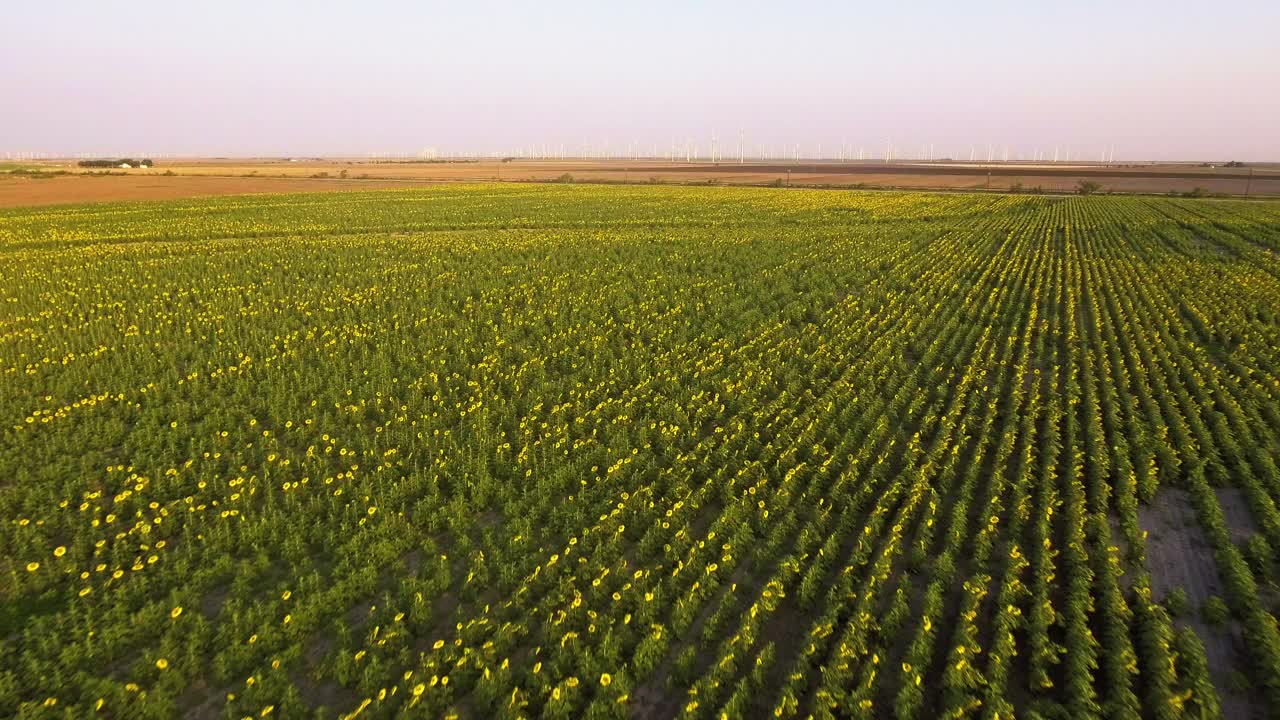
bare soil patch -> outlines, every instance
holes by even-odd
[[[1187,491],[1179,488],[1162,487],[1152,504],[1138,507],[1139,526],[1148,533],[1146,553],[1154,597],[1159,601],[1175,588],[1183,588],[1192,607],[1197,608],[1212,595],[1221,595],[1222,589],[1217,573],[1212,551],[1199,525]]]
[[[1256,526],[1243,491],[1235,487],[1215,488],[1216,496],[1223,513],[1226,524],[1232,535],[1233,540],[1238,543],[1245,540],[1255,532]]]
[[[1184,617],[1176,619],[1176,625],[1193,629],[1204,644],[1210,674],[1221,697],[1224,717],[1249,718],[1259,716],[1258,710],[1247,697],[1229,692],[1227,680],[1232,671],[1244,671],[1244,642],[1239,622],[1232,620],[1222,627],[1211,626],[1201,620],[1200,609],[1209,597],[1223,593],[1212,550],[1199,524],[1188,492],[1179,488],[1161,487],[1152,504],[1139,507],[1138,518],[1140,527],[1147,532],[1146,556],[1154,598],[1161,602],[1173,589],[1182,588],[1186,594],[1190,610]],[[1219,497],[1233,497],[1243,503],[1238,490],[1225,488],[1218,491]],[[1247,507],[1240,507],[1247,521]]]

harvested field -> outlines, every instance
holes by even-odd
[[[1082,180],[1096,180],[1106,190],[1124,193],[1183,193],[1195,190],[1231,195],[1280,196],[1280,168],[1260,166],[1251,181],[1247,170],[1204,168],[1192,165],[1158,165],[1131,167],[1017,165],[979,166],[962,164],[797,162],[691,163],[648,160],[541,160],[430,162],[380,162],[347,159],[281,160],[177,159],[152,168],[92,175],[93,185],[65,176],[42,178],[0,176],[0,207],[121,200],[145,200],[262,192],[304,192],[414,186],[442,182],[551,182],[568,175],[576,182],[755,185],[784,184],[810,186],[1006,191],[1019,185],[1025,191],[1071,193]],[[47,163],[35,167],[81,175],[88,173],[70,163]]]
[[[0,207],[13,207],[122,201],[160,200],[239,194],[319,192],[380,188],[411,187],[426,185],[429,181],[406,179],[374,180],[342,179],[315,179],[304,177],[251,177],[196,175],[164,175],[161,170],[149,174],[117,175],[72,174],[47,177],[0,176]]]

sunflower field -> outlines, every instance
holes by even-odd
[[[0,210],[0,717],[33,718],[1037,718],[1274,717],[1280,701],[1280,203],[1129,197],[1056,197],[636,186],[448,185],[425,189]]]

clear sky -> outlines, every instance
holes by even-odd
[[[727,153],[735,154],[740,127],[749,148],[801,146],[801,155],[835,155],[841,143],[881,157],[890,139],[904,157],[931,143],[937,156],[967,157],[972,145],[984,160],[988,142],[1017,154],[1064,152],[1094,160],[1110,145],[1118,158],[1280,160],[1280,3],[1275,0],[1006,2],[794,2],[559,1],[500,3],[489,0],[353,1],[16,0],[6,4],[0,29],[0,152],[202,154],[233,155],[412,153],[431,145],[443,151],[495,151],[535,145],[576,151],[584,143],[667,151],[673,140],[707,146],[714,131]]]

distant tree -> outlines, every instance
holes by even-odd
[[[154,163],[149,159],[138,160],[131,158],[120,158],[118,159],[92,159],[79,161],[77,166],[88,168],[113,168],[118,167],[123,164],[128,164],[134,167],[151,167]]]
[[[1077,183],[1076,188],[1078,194],[1083,195],[1090,195],[1100,191],[1103,186],[1098,182],[1091,180],[1082,180]]]

